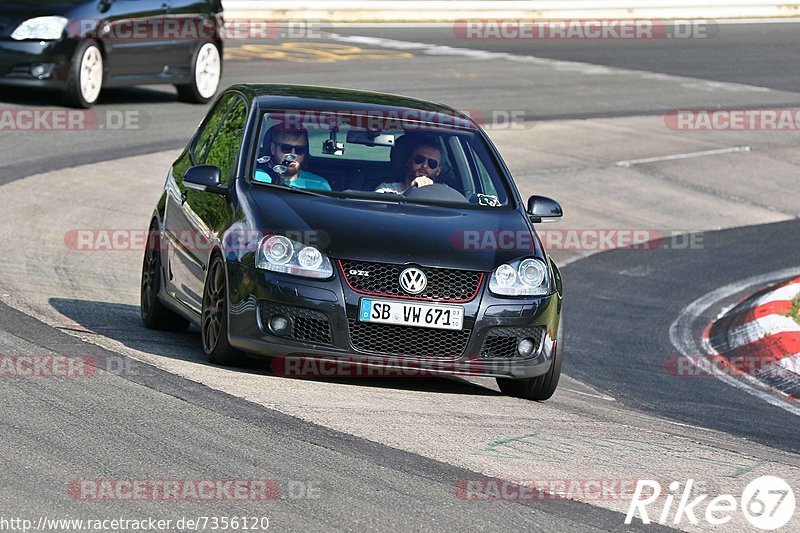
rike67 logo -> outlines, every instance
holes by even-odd
[[[662,489],[659,481],[649,480],[638,480],[624,523],[630,525],[634,517],[639,517],[644,525],[654,521],[662,525],[670,524],[674,525],[685,524],[684,519],[696,527],[703,519],[708,525],[717,526],[730,522],[736,514],[741,513],[750,524],[759,530],[774,530],[787,524],[791,519],[795,510],[795,495],[790,485],[782,479],[774,476],[762,476],[748,483],[739,499],[727,493],[708,499],[710,495],[693,493],[694,479],[689,479],[682,488],[680,482],[674,481],[669,484],[660,513],[648,514],[655,510],[647,508],[662,497]]]

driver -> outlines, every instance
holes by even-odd
[[[441,162],[442,156],[440,148],[432,141],[425,140],[418,143],[411,151],[406,163],[405,182],[388,182],[382,183],[374,190],[376,192],[401,194],[413,187],[421,187],[433,184],[435,179],[441,173]]]
[[[306,129],[301,126],[290,128],[281,123],[272,127],[265,135],[265,140],[269,141],[270,158],[269,163],[270,171],[257,170],[255,180],[260,182],[277,183],[300,188],[331,191],[331,187],[325,178],[306,170],[302,170],[308,151],[308,134]],[[272,168],[277,165],[283,165],[285,157],[290,154],[294,155],[296,159],[285,165],[286,169],[283,174],[277,174]]]

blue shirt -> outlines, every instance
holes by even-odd
[[[331,191],[331,187],[325,178],[308,171],[301,169],[298,176],[293,179],[285,181],[285,185],[306,189],[321,190]],[[254,181],[265,183],[273,183],[272,177],[266,171],[260,170],[255,171]]]

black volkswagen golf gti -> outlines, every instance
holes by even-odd
[[[331,88],[279,85],[237,85],[221,95],[169,172],[151,221],[141,283],[141,314],[146,327],[181,331],[193,323],[200,327],[203,349],[213,363],[236,365],[245,357],[308,360],[373,368],[413,368],[434,373],[495,376],[503,393],[543,401],[554,393],[560,376],[562,337],[560,323],[563,290],[560,272],[544,250],[532,224],[563,215],[559,204],[549,198],[533,195],[525,206],[500,156],[481,128],[464,113],[443,105],[400,96]]]

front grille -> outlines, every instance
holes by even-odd
[[[517,343],[522,339],[527,337],[532,339],[536,347],[533,354],[537,354],[540,348],[545,328],[540,326],[531,328],[517,327],[502,327],[492,328],[485,339],[479,355],[483,358],[507,358],[520,357],[517,351]]]
[[[291,329],[283,337],[305,342],[328,345],[332,345],[331,326],[328,317],[323,313],[310,309],[273,303],[265,301],[259,301],[262,325],[267,330],[270,317],[275,314],[282,314],[291,320]]]
[[[400,287],[399,280],[400,273],[409,265],[375,263],[358,261],[342,260],[340,264],[345,278],[349,286],[355,291],[363,294],[401,297],[411,299],[422,299],[455,302],[464,302],[472,300],[476,296],[484,273],[472,271],[425,267],[420,267],[427,279],[427,286],[421,294],[411,296]],[[364,274],[355,274],[350,271],[359,271]]]
[[[348,319],[349,331],[352,344],[355,349],[362,352],[390,355],[397,355],[440,358],[457,357],[463,354],[468,342],[471,330],[445,330],[407,326],[365,323],[354,319]]]

